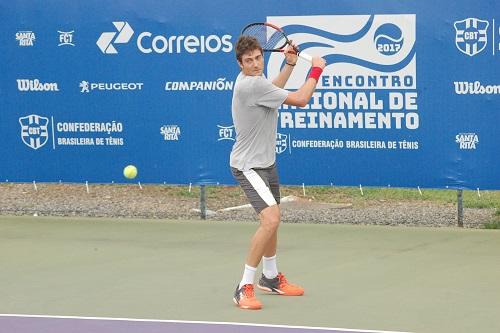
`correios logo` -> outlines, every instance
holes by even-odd
[[[227,34],[222,36],[214,35],[203,35],[199,36],[191,35],[173,35],[167,36],[146,31],[140,33],[136,40],[136,45],[140,52],[147,54],[153,53],[157,54],[174,53],[202,53],[231,52],[233,48],[231,40],[232,36]],[[115,39],[116,32],[103,32],[96,43],[103,53],[108,54],[117,54],[118,52],[113,44],[124,43],[128,43],[132,37],[134,31],[128,22],[120,21],[113,23],[118,31],[118,34]]]
[[[114,39],[116,32],[106,32],[102,33],[96,43],[102,52],[106,54],[117,54],[118,52],[114,46],[113,43],[121,44],[128,43],[134,33],[133,29],[130,26],[127,22],[117,21],[119,22],[112,22],[118,31],[118,36]]]

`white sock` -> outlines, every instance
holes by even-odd
[[[271,257],[262,257],[263,261],[263,274],[264,274],[266,278],[270,279],[275,278],[278,274],[277,264],[276,255],[275,255]]]
[[[242,279],[239,285],[239,288],[246,284],[254,284],[255,276],[255,274],[257,269],[256,267],[252,267],[248,265],[245,264],[245,267]]]

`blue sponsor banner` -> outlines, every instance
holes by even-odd
[[[235,184],[229,169],[229,154],[236,135],[231,116],[232,91],[239,68],[235,60],[233,46],[242,27],[251,22],[268,21],[281,27],[307,53],[324,57],[328,64],[309,104],[304,109],[282,105],[279,111],[276,151],[281,180],[284,184],[380,186],[441,188],[500,189],[500,125],[500,3],[484,0],[477,2],[458,1],[455,6],[427,1],[323,1],[290,3],[257,0],[251,3],[231,3],[224,1],[196,1],[180,3],[176,1],[87,1],[83,4],[52,0],[7,2],[0,5],[1,46],[0,113],[0,182],[126,182],[121,173],[124,166],[134,163],[139,169],[138,180],[144,183],[197,184]],[[285,88],[297,90],[307,77],[309,63],[300,59]],[[280,53],[266,54],[265,74],[272,79],[283,65],[284,57]]]

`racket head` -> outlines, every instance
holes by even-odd
[[[282,51],[282,49],[290,42],[282,29],[270,23],[264,22],[259,22],[255,23],[251,23],[244,27],[241,33],[242,36],[248,36],[255,37],[259,42],[263,50],[264,51],[273,52],[277,52]]]

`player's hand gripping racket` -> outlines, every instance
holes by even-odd
[[[291,45],[290,41],[284,32],[281,28],[270,23],[251,23],[245,27],[242,31],[241,35],[250,36],[254,37],[258,40],[264,52],[284,52],[285,45]],[[305,53],[301,52],[295,48],[295,50],[298,56],[310,62],[312,61],[312,57]]]

